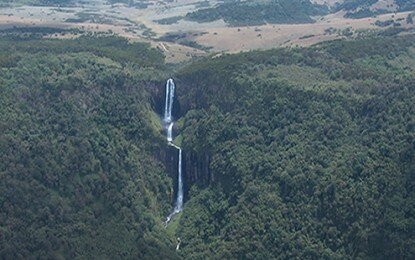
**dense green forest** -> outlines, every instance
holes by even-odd
[[[315,21],[309,16],[319,15],[327,13],[328,9],[327,7],[313,4],[308,0],[282,0],[260,1],[239,1],[229,0],[231,1],[226,1],[214,7],[201,9],[187,14],[186,19],[202,22],[208,22],[222,19],[226,22],[234,26],[243,25],[258,25],[268,23],[307,23]]]
[[[194,158],[203,158],[208,155],[209,170],[197,174],[214,176],[196,181],[189,192],[189,198],[178,226],[178,235],[182,240],[182,256],[191,259],[217,258],[281,259],[413,259],[415,255],[415,36],[399,37],[372,37],[354,41],[336,41],[305,49],[285,49],[229,55],[195,63],[179,72],[177,83],[181,92],[180,100],[187,113],[183,121],[183,149]]]
[[[0,258],[5,259],[120,259],[276,259],[414,259],[415,250],[415,35],[398,36],[390,30],[351,41],[338,40],[306,48],[288,48],[209,57],[173,68],[165,64],[163,54],[143,43],[131,43],[119,37],[82,37],[64,40],[42,38],[43,33],[7,32],[0,38]],[[184,150],[185,208],[165,229],[163,222],[171,210],[175,182],[168,173],[166,159],[162,156],[167,147],[157,111],[164,105],[164,82],[173,73],[178,93],[175,108],[177,142]],[[180,251],[175,250],[177,236],[181,238]]]
[[[69,259],[73,258],[102,259],[132,258],[139,259],[175,258],[174,245],[171,238],[166,235],[162,222],[170,210],[172,180],[167,176],[164,164],[155,156],[164,146],[157,117],[151,108],[148,88],[164,76],[160,69],[164,66],[162,54],[143,44],[130,44],[124,39],[112,37],[95,39],[84,37],[74,40],[46,40],[38,38],[3,36],[0,40],[0,237],[0,259]]]
[[[268,23],[310,23],[314,22],[313,16],[322,15],[332,12],[344,11],[347,18],[359,18],[370,17],[386,13],[390,13],[395,10],[401,12],[415,10],[415,1],[411,0],[398,0],[394,1],[394,5],[383,6],[374,8],[373,6],[379,2],[379,0],[352,0],[338,1],[331,9],[326,5],[319,5],[307,0],[281,0],[259,1],[249,1],[227,0],[213,7],[204,8],[187,14],[185,19],[201,22],[208,22],[221,19],[233,26],[252,25],[258,25]]]

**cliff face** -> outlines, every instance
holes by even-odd
[[[168,194],[169,198],[170,201],[172,205],[174,204],[177,192],[178,166],[178,150],[175,148],[167,145],[166,141],[165,147],[160,149],[160,150],[156,155],[157,159],[162,162],[164,163],[164,165],[167,175],[172,179],[173,183]]]
[[[214,176],[211,171],[209,167],[210,163],[210,156],[206,154],[197,154],[190,152],[186,152],[185,157],[185,168],[186,176],[185,181],[191,185],[196,183],[199,184],[208,184],[214,181]]]
[[[149,87],[149,91],[151,96],[151,101],[153,108],[156,113],[160,115],[164,115],[165,104],[166,100],[166,91],[165,82],[156,82]],[[172,114],[174,119],[177,119],[181,117],[181,105],[179,101],[178,96],[180,93],[180,89],[176,88],[176,93],[173,104]]]
[[[183,154],[182,169],[184,189],[184,196],[185,202],[188,198],[188,191],[192,185],[207,185],[215,181],[215,178],[209,166],[210,162],[210,156],[205,154],[201,155],[183,150],[182,152]],[[173,186],[172,186],[169,194],[172,205],[174,204],[177,195],[178,179],[178,151],[177,149],[166,144],[166,148],[161,151],[159,155],[160,160],[164,162],[167,173],[173,180]]]
[[[184,196],[185,202],[188,198],[188,192],[191,186],[195,184],[202,185],[207,185],[215,181],[214,176],[209,167],[210,161],[210,156],[206,154],[199,154],[185,149],[181,152],[183,153],[182,170],[184,185]],[[173,179],[173,186],[172,186],[169,194],[172,205],[174,204],[177,195],[178,179],[178,151],[175,147],[168,146],[166,141],[165,148],[161,149],[157,156],[164,163],[167,174]],[[162,83],[152,85],[150,91],[154,110],[161,115],[164,113],[165,99],[166,91],[164,83]],[[192,107],[190,100],[183,97],[183,93],[186,92],[186,87],[178,85],[176,89],[176,95],[174,99],[173,110],[173,116],[176,120],[184,116],[181,111],[181,107],[190,108]],[[180,131],[180,129],[174,132]]]

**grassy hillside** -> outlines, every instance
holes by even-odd
[[[330,11],[331,12],[345,11],[346,18],[359,18],[375,16],[381,14],[397,11],[401,12],[415,10],[415,1],[401,0],[394,1],[394,5],[381,5],[377,6],[379,0],[350,0],[340,1],[329,10],[329,6],[313,4],[310,0],[297,0],[293,1],[285,0],[253,1],[249,1],[227,0],[213,7],[203,8],[187,14],[185,19],[201,22],[208,22],[221,19],[233,26],[254,25],[259,25],[268,23],[283,24],[310,23],[314,22],[313,16],[326,14]]]
[[[215,258],[298,259],[412,259],[415,255],[415,76],[415,36],[399,37],[377,37],[352,41],[336,41],[306,49],[283,49],[223,56],[195,63],[179,72],[177,83],[182,106],[187,108],[182,135],[184,150],[195,155],[209,156],[209,171],[214,177],[208,182],[200,180],[195,182],[189,193],[190,198],[181,217],[177,232],[182,242],[182,256],[192,259]]]
[[[401,11],[399,12],[415,10],[415,1],[411,0],[397,0],[393,1],[394,5],[389,5],[377,7],[375,6],[381,1],[377,0],[346,0],[341,3],[336,5],[333,11],[339,11],[341,10],[346,11],[346,17],[351,18],[358,18],[369,17],[374,16],[379,14],[388,13],[395,11]]]
[[[5,36],[0,38],[0,192],[0,259],[59,259],[66,258],[107,259],[131,258],[137,259],[176,258],[173,241],[167,234],[162,223],[171,208],[170,204],[172,181],[166,174],[163,164],[155,156],[165,145],[159,126],[150,107],[149,84],[164,77],[157,68],[162,68],[163,55],[143,44],[130,44],[121,38],[80,38],[76,40],[49,40]]]
[[[272,0],[270,1],[226,1],[214,7],[201,9],[186,15],[186,18],[192,20],[200,22],[207,22],[222,19],[226,22],[234,26],[241,25],[258,25],[268,23],[306,23],[313,22],[311,16],[327,13],[327,7],[313,4],[308,0]]]

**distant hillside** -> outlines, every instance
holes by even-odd
[[[247,1],[229,0],[212,7],[198,10],[187,14],[186,18],[193,21],[204,22],[208,22],[222,19],[226,22],[234,26],[251,25],[258,25],[268,23],[282,24],[309,23],[314,22],[313,16],[326,14],[330,11],[331,12],[345,11],[346,18],[360,18],[398,11],[409,11],[415,9],[415,0],[392,0],[388,1],[372,0],[319,1],[299,0],[289,1],[291,0]]]
[[[336,4],[332,11],[336,12],[341,10],[346,11],[346,17],[351,18],[358,18],[369,17],[380,14],[400,11],[410,11],[415,9],[415,0],[392,0],[388,1],[372,0],[346,0],[337,4]]]
[[[241,25],[258,25],[268,23],[309,23],[314,21],[310,16],[326,14],[328,10],[327,6],[313,4],[308,0],[281,0],[259,1],[238,1],[227,1],[214,7],[199,10],[186,15],[187,19],[200,22],[208,22],[222,19],[226,22],[234,26]]]
[[[154,1],[146,0],[108,0],[108,3],[114,4],[119,3],[125,4],[133,7],[142,8],[146,8],[150,5],[154,4]]]
[[[0,0],[0,7],[2,6],[15,5],[33,5],[52,6],[65,6],[72,5],[76,2],[73,0]]]

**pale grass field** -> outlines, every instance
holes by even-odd
[[[213,47],[217,51],[228,51],[232,52],[245,51],[256,49],[267,49],[275,47],[288,46],[307,46],[321,42],[341,38],[343,37],[337,33],[331,34],[324,33],[326,29],[333,28],[339,30],[350,28],[354,31],[361,30],[379,29],[374,24],[377,20],[382,21],[393,19],[406,18],[410,12],[403,12],[401,13],[380,15],[375,18],[351,19],[344,18],[342,13],[331,14],[321,18],[316,23],[310,24],[294,24],[268,25],[249,27],[219,27],[206,30],[209,33],[197,37],[195,41],[201,44]],[[405,23],[403,26],[407,26]]]

